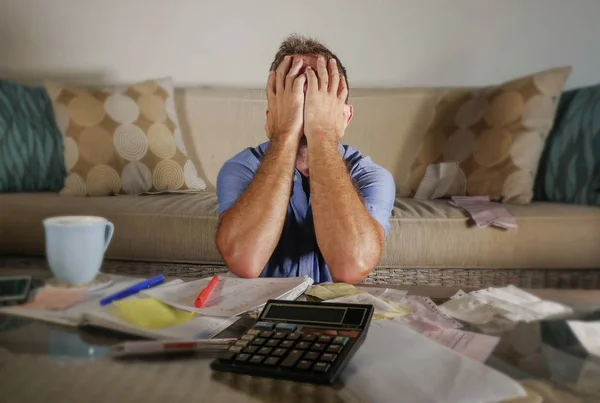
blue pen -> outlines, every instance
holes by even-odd
[[[143,290],[148,289],[163,283],[165,278],[164,273],[154,277],[143,281],[112,295],[104,298],[100,300],[100,305],[103,306],[107,305],[113,302],[130,296],[138,293]]]

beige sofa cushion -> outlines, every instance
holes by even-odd
[[[444,200],[422,201],[411,199],[396,199],[391,222],[392,226],[383,256],[379,266],[391,268],[491,268],[495,269],[600,268],[600,208],[553,203],[533,203],[528,206],[507,205],[507,209],[516,217],[519,228],[513,231],[504,231],[493,228],[479,229],[468,226],[468,219],[462,211],[449,205]],[[51,194],[0,194],[0,254],[44,254],[44,238],[41,220],[49,216],[68,214],[90,214],[105,216],[115,224],[115,234],[107,253],[108,257],[123,259],[203,263],[222,263],[214,242],[217,220],[217,199],[213,192],[205,192],[193,195],[131,196],[85,198],[66,198]]]
[[[557,105],[565,83],[571,72],[570,66],[544,71],[491,87],[468,91],[462,90],[448,91],[439,102],[431,125],[424,135],[423,144],[411,167],[410,184],[412,193],[416,192],[430,164],[449,163],[459,163],[460,174],[466,181],[466,195],[489,196],[491,200],[517,204],[528,204],[532,201],[534,181],[540,157],[548,134],[553,124]]]
[[[123,87],[101,88],[89,88],[51,82],[46,83],[46,89],[52,100],[57,122],[63,135],[65,147],[65,163],[68,174],[61,194],[71,196],[105,196],[115,194],[137,194],[167,191],[196,192],[204,189],[206,185],[198,175],[195,165],[188,157],[179,127],[174,101],[174,89],[170,79],[160,79],[141,82]]]

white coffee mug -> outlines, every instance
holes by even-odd
[[[85,216],[60,216],[46,219],[43,221],[46,239],[46,255],[51,271],[59,281],[69,283],[86,283],[92,281],[97,275],[101,267],[105,251],[110,243],[114,230],[114,225],[103,217]]]

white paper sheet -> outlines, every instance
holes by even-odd
[[[525,396],[525,391],[519,384],[505,375],[493,369],[446,348],[393,320],[372,322],[366,339],[341,375],[345,387],[340,393],[342,397],[350,396],[348,400],[361,400],[366,402],[385,403],[402,401],[404,403],[465,403],[498,402],[514,397]]]
[[[323,303],[339,303],[362,304],[372,305],[374,309],[373,320],[394,318],[404,316],[412,313],[409,309],[404,309],[401,307],[394,307],[381,299],[368,293],[360,294],[349,295],[325,301]]]
[[[493,202],[489,201],[489,196],[453,196],[450,204],[462,208],[468,212],[479,228],[484,228],[490,226],[495,226],[504,229],[516,229],[518,226],[516,220],[501,203]]]
[[[173,286],[146,290],[143,294],[158,299],[171,306],[203,315],[229,317],[235,316],[263,305],[270,299],[293,299],[304,292],[314,281],[309,277],[283,278],[261,278],[249,279],[226,277],[220,278],[204,308],[195,308],[194,303],[198,295],[208,284],[212,277]]]
[[[505,287],[490,288],[474,291],[468,294],[461,292],[454,296],[448,301],[441,305],[439,309],[451,316],[469,323],[481,325],[492,322],[498,317],[502,317],[514,322],[530,322],[547,318],[571,314],[572,309],[564,305],[551,301],[541,299],[514,286],[510,285]]]
[[[358,288],[368,293],[385,301],[391,301],[399,304],[406,295],[408,291],[406,290],[401,290],[392,288],[380,287],[361,287],[359,284]]]
[[[430,298],[419,296],[412,296],[408,295],[399,302],[399,305],[408,307],[413,313],[405,317],[397,319],[419,332],[432,331],[443,329],[454,329],[463,327],[460,323],[444,313],[438,307]]]
[[[435,331],[427,331],[422,334],[444,346],[449,348],[474,360],[480,362],[485,362],[491,354],[501,338],[498,337],[455,329],[444,329]]]
[[[458,162],[443,162],[441,163],[431,164],[427,166],[424,176],[415,194],[414,198],[423,200],[440,198],[448,195],[457,196],[465,195],[467,182],[464,173],[460,168]]]
[[[504,310],[487,303],[471,295],[465,295],[458,298],[452,298],[438,307],[443,312],[455,318],[468,323],[479,325],[486,324],[492,322],[496,317],[506,313]]]
[[[579,341],[588,353],[600,357],[600,321],[587,322],[583,321],[572,320],[566,322]]]

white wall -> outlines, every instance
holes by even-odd
[[[600,82],[600,0],[229,0],[0,0],[0,75],[8,78],[35,77],[75,78],[79,81],[98,82],[127,82],[170,75],[181,85],[193,84],[204,85],[262,87],[272,58],[281,39],[290,32],[305,33],[322,39],[347,65],[351,86],[395,86],[484,85],[554,66],[570,64],[575,68],[567,87]]]

